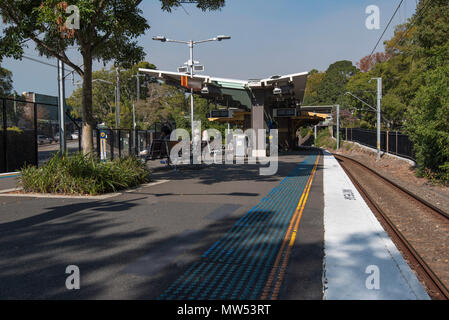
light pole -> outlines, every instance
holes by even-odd
[[[133,120],[133,146],[136,151],[136,123],[135,108],[135,104],[133,103],[133,108],[132,112],[133,112],[132,118],[133,116],[132,122]],[[140,87],[141,89],[140,77],[145,75],[138,73],[132,77],[136,77],[137,84],[136,95],[136,102],[137,104],[140,100]]]
[[[380,160],[380,152],[381,144],[380,146],[381,130],[381,109],[382,89],[382,78],[378,77],[380,78],[374,78],[371,80],[376,79],[377,81],[377,144],[378,160]]]
[[[65,76],[64,63],[58,59],[58,82],[59,110],[58,114],[59,118],[59,134],[60,152],[61,157],[66,153],[65,120],[65,82],[64,80]]]
[[[116,129],[119,129],[120,127],[120,99],[121,101],[120,92],[120,70],[118,66],[116,68],[116,96],[115,101],[116,113],[115,118],[116,116]]]
[[[195,41],[194,40],[184,41],[168,39],[166,37],[162,36],[153,37],[153,40],[164,42],[162,43],[168,42],[179,43],[188,45],[190,50],[190,60],[186,63],[190,68],[190,75],[192,79],[194,75],[194,68],[195,62],[193,56],[193,49],[195,45],[207,42],[215,41],[219,41],[231,39],[230,36],[219,35],[217,37],[205,40]],[[194,132],[194,100],[193,95],[194,91],[191,87],[191,121],[192,139]]]
[[[340,148],[340,105],[336,105],[337,111],[337,150],[341,149]]]

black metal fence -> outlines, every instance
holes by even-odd
[[[49,159],[55,151],[59,151],[59,133],[58,106],[53,104],[41,103],[30,101],[5,98],[0,98],[0,172],[12,172],[18,170],[27,164],[33,165],[37,165]],[[69,119],[65,119],[67,124],[66,129],[69,133],[75,131],[75,124],[71,123]],[[73,147],[68,151],[73,152]]]
[[[408,136],[397,131],[381,131],[381,150],[388,153],[415,160],[415,154],[412,141],[410,140]],[[341,139],[348,141],[353,141],[372,148],[377,149],[377,131],[373,130],[357,128],[340,128]],[[334,137],[336,137],[336,127],[333,126]]]
[[[102,131],[106,133],[106,157],[111,160],[128,156],[132,154],[138,155],[141,151],[150,149],[152,141],[159,138],[161,131],[155,131],[159,128],[157,126],[155,129],[142,131],[141,130],[113,129],[97,129],[93,131],[94,141],[94,148],[99,157],[101,152],[100,147],[100,134]],[[136,143],[133,142],[135,138]]]
[[[27,164],[39,166],[43,164],[59,151],[59,134],[58,105],[6,98],[0,98],[0,173],[17,171]],[[106,149],[108,159],[125,157],[133,153],[137,154],[150,146],[152,141],[161,135],[162,124],[156,124],[152,130],[138,131],[120,129],[108,130]],[[74,120],[67,114],[65,116],[67,148],[69,155],[81,151],[81,144],[82,124]],[[99,130],[93,130],[95,152],[100,153]],[[136,141],[134,145],[134,136]]]

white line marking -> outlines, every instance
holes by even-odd
[[[82,195],[64,195],[50,194],[28,193],[10,193],[15,192],[23,190],[23,188],[19,188],[4,190],[0,190],[0,197],[19,197],[38,198],[61,199],[76,199],[99,200],[103,200],[113,198],[122,195],[126,193],[130,193],[134,192],[143,188],[150,187],[158,185],[169,182],[169,180],[161,180],[150,183],[141,185],[137,188],[115,193],[111,193],[103,195],[96,196]]]

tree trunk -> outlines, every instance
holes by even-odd
[[[82,133],[82,144],[83,154],[89,154],[94,152],[93,143],[93,131],[95,124],[92,114],[92,56],[90,51],[84,51],[83,57],[84,67],[83,89],[82,110],[82,118],[83,122]]]

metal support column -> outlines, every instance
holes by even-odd
[[[340,148],[340,105],[335,106],[337,107],[337,150],[341,149]]]
[[[120,127],[120,112],[121,114],[120,105],[121,98],[120,91],[120,71],[119,67],[116,67],[116,99],[115,103],[116,107],[116,129],[119,129]]]
[[[39,164],[39,160],[38,153],[39,155],[38,148],[38,142],[37,138],[38,134],[38,118],[37,120],[38,115],[37,108],[37,103],[34,103],[33,106],[33,118],[34,128],[34,132],[35,146],[34,144],[35,152],[35,164],[37,168]]]
[[[380,160],[381,154],[380,155],[381,149],[381,109],[382,89],[382,78],[377,78],[377,160]]]
[[[65,122],[65,72],[64,63],[60,60],[58,60],[58,98],[59,113],[58,111],[59,129],[60,155],[62,156],[66,151],[66,145]],[[80,141],[82,136],[79,136]]]
[[[3,172],[8,172],[8,161],[7,156],[8,152],[7,147],[8,143],[7,142],[7,112],[6,107],[7,107],[6,103],[6,99],[3,99],[2,104],[2,110],[3,124],[2,122],[3,129],[2,127],[3,133],[3,152],[4,168]],[[37,137],[36,135],[36,139],[37,141]]]
[[[266,142],[259,138],[259,130],[265,130],[264,119],[264,102],[265,98],[263,90],[254,92],[254,99],[252,105],[251,113],[252,121],[252,128],[254,131],[255,135],[253,138],[253,144],[252,157],[266,157]]]

